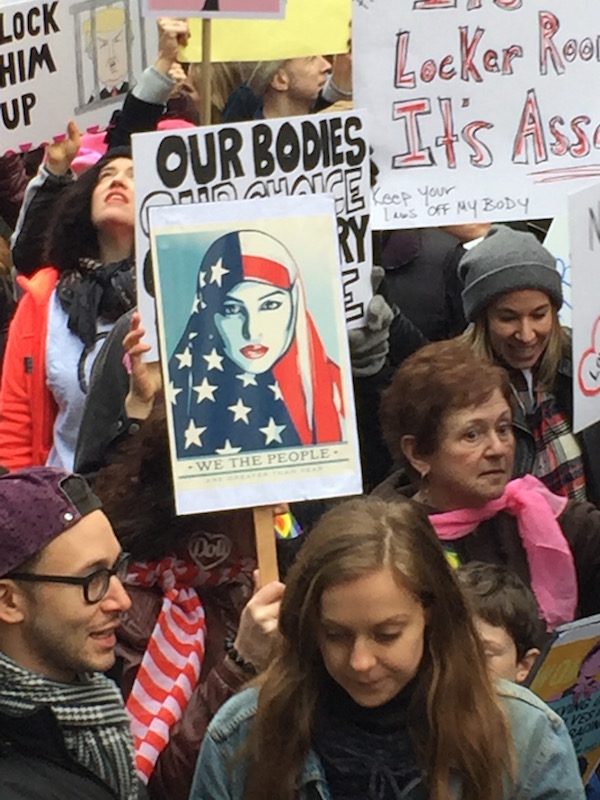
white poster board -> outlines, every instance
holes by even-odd
[[[544,245],[556,259],[556,265],[561,278],[561,283],[563,298],[563,304],[559,312],[560,324],[571,328],[573,319],[572,310],[571,269],[571,262],[569,232],[569,221],[567,216],[554,218],[544,240]]]
[[[150,215],[153,260],[171,455],[177,512],[183,514],[361,493],[362,487],[350,364],[343,305],[334,201],[331,197],[311,196],[205,204],[200,216],[192,205],[153,208]]]
[[[355,101],[371,113],[373,155],[380,172],[374,192],[373,228],[396,228],[565,216],[567,194],[600,174],[600,106],[597,99],[597,84],[600,67],[600,4],[585,0],[367,0],[354,0],[353,46]]]
[[[0,125],[0,154],[8,151],[25,152],[53,140],[64,138],[68,121],[73,118],[81,131],[95,132],[105,127],[114,111],[121,107],[127,92],[148,64],[154,62],[157,49],[156,23],[147,25],[142,18],[138,0],[116,0],[109,5],[101,0],[74,2],[67,0],[49,0],[49,2],[18,2],[0,7]]]
[[[148,209],[158,205],[199,204],[193,212],[199,222],[205,217],[205,203],[292,195],[331,194],[335,201],[341,258],[346,320],[349,326],[358,326],[363,322],[366,306],[371,296],[372,243],[369,222],[370,206],[369,150],[360,112],[333,113],[173,131],[140,134],[132,137],[136,192],[136,246],[138,305],[152,350],[148,355],[149,360],[157,360],[155,309],[152,293]]]
[[[600,183],[569,196],[569,221],[571,248],[572,278],[573,328],[574,417],[573,431],[577,432],[600,420],[600,287],[598,267],[600,262]]]

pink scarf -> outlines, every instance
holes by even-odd
[[[517,519],[519,533],[528,559],[532,587],[541,613],[550,631],[560,624],[574,619],[578,600],[577,579],[573,557],[568,543],[557,521],[567,503],[567,499],[551,493],[541,481],[530,475],[509,482],[500,498],[491,501],[481,508],[471,508],[430,515],[430,520],[439,538],[443,541],[460,539],[475,530],[482,521],[492,518],[501,511],[506,511]]]
[[[205,652],[206,625],[204,609],[195,587],[221,584],[231,580],[238,574],[250,568],[251,562],[243,558],[239,564],[218,567],[207,571],[192,562],[172,557],[168,557],[156,562],[134,562],[130,566],[126,584],[150,588],[157,585],[163,591],[163,603],[136,676],[134,684],[126,705],[130,718],[135,750],[135,765],[139,777],[145,784],[149,780],[159,755],[168,743],[172,726],[180,720],[199,681]]]

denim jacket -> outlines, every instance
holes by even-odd
[[[503,800],[584,800],[585,796],[572,743],[564,723],[551,709],[527,689],[505,681],[499,681],[497,687],[500,700],[507,714],[512,732],[517,763],[516,784],[511,788],[506,784]],[[201,749],[189,800],[243,800],[245,783],[249,762],[241,753],[256,709],[257,689],[250,688],[233,697],[223,706],[210,724]],[[310,750],[297,780],[298,800],[331,800],[323,767],[316,753]],[[428,796],[423,782],[406,787],[401,797],[407,800],[427,800]],[[459,781],[455,781],[452,787],[454,797],[458,800],[462,797]]]

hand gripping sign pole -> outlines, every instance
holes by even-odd
[[[257,563],[260,575],[259,579],[261,587],[273,580],[280,580],[276,548],[276,539],[293,539],[303,535],[303,530],[291,511],[287,508],[287,504],[253,507],[257,559]]]
[[[274,513],[274,506],[253,507],[257,561],[261,587],[272,581],[279,580],[279,572],[273,523]]]

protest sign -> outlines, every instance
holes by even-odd
[[[380,171],[374,192],[373,227],[391,228],[551,217],[566,213],[566,194],[599,174],[600,120],[596,87],[600,56],[600,5],[581,0],[447,0],[354,0],[353,49],[356,104],[372,114],[374,159]]]
[[[568,217],[556,217],[551,223],[544,241],[544,246],[555,256],[557,268],[561,277],[561,284],[563,296],[563,304],[559,312],[559,319],[562,326],[572,327],[571,268],[570,244],[569,239],[569,222]]]
[[[276,18],[283,17],[285,12],[285,0],[144,0],[145,9],[149,14],[181,15],[192,17],[215,18]]]
[[[334,201],[330,196],[311,196],[205,204],[200,215],[192,205],[153,208],[150,213],[152,249],[170,445],[177,512],[182,514],[358,493],[362,490],[348,344],[344,319]]]
[[[149,360],[157,360],[154,301],[152,296],[148,209],[153,206],[268,198],[276,196],[325,193],[333,195],[337,215],[346,318],[349,325],[357,326],[362,323],[371,291],[372,242],[369,226],[369,200],[370,188],[368,148],[361,114],[350,112],[271,120],[259,120],[247,123],[143,134],[133,136],[133,152],[136,188],[136,247],[138,303],[152,349],[148,356]],[[201,220],[206,210],[200,205],[193,213]]]
[[[568,729],[579,761],[584,783],[588,783],[600,761],[600,616],[593,616],[559,626],[547,646],[534,665],[528,679],[528,687],[548,704],[564,721]]]
[[[347,52],[351,15],[351,0],[286,0],[285,19],[277,20],[213,20],[211,35],[211,58],[213,62],[228,61],[255,61]],[[190,19],[191,38],[188,46],[180,52],[180,60],[187,62],[202,62],[201,20]]]
[[[597,289],[599,282],[600,234],[600,184],[573,194],[569,198],[569,227],[571,247],[572,283],[573,325],[574,417],[573,431],[577,432],[600,420],[600,301]]]
[[[154,24],[146,30],[137,0],[118,0],[110,5],[92,0],[81,2],[50,0],[50,2],[18,2],[3,6],[0,15],[0,151],[27,151],[55,138],[64,138],[68,121],[74,119],[81,131],[95,130],[106,125],[115,109],[121,106],[126,93],[155,54],[157,41]]]

